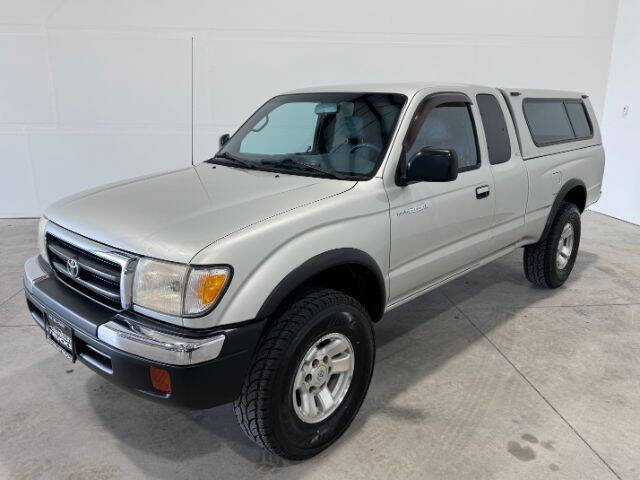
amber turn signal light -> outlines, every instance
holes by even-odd
[[[216,302],[223,292],[230,275],[230,269],[226,267],[192,267],[190,271],[185,291],[183,311],[184,315],[197,315],[206,311]]]
[[[170,373],[166,370],[155,367],[150,367],[150,375],[153,388],[159,392],[166,394],[170,394],[172,390],[171,385]]]
[[[226,281],[227,276],[225,272],[224,274],[212,274],[201,277],[197,287],[198,298],[203,305],[208,305],[212,303],[216,300]]]

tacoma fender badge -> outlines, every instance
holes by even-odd
[[[415,214],[423,211],[427,209],[428,207],[427,203],[425,202],[405,209],[397,212],[398,217],[406,215]]]

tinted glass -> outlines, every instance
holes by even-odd
[[[581,138],[590,137],[592,134],[592,130],[588,120],[586,111],[582,102],[565,102],[565,104],[570,120],[577,138]]]
[[[359,93],[311,93],[278,96],[266,103],[240,128],[218,153],[232,156],[254,167],[308,175],[322,175],[318,168],[309,168],[304,164],[358,178],[373,176],[383,157],[406,99],[404,95],[397,94]]]
[[[317,103],[309,102],[296,102],[282,105],[277,107],[270,112],[268,118],[265,116],[262,121],[241,140],[239,153],[276,155],[297,152],[306,152],[313,143],[317,119],[314,110]]]
[[[531,135],[536,145],[542,145],[566,141],[574,139],[574,134],[562,100],[552,101],[541,101],[525,100],[524,105],[524,111]]]
[[[457,152],[459,169],[461,171],[475,167],[479,164],[474,127],[468,105],[460,103],[461,104],[444,104],[437,107],[430,112],[425,119],[413,144],[407,152],[407,158],[410,158],[422,148],[429,147],[452,149]]]
[[[490,94],[481,94],[476,97],[486,137],[490,163],[495,164],[503,163],[509,160],[511,156],[511,147],[505,119],[502,109],[496,97]]]

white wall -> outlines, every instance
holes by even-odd
[[[498,0],[482,1],[390,0],[301,2],[296,0],[242,2],[130,0],[0,0],[0,216],[36,216],[51,202],[74,191],[114,180],[185,165],[203,160],[216,150],[218,135],[232,130],[265,99],[286,89],[329,83],[423,80],[484,83],[490,85],[584,90],[590,94],[598,115],[603,109],[617,1]],[[194,129],[192,142],[192,79]]]
[[[618,14],[602,128],[604,146],[606,154],[606,163],[602,197],[593,209],[633,223],[640,224],[640,162],[637,143],[640,130],[640,33],[637,23],[640,18],[640,0],[621,0]],[[628,114],[623,114],[624,106],[628,106]]]

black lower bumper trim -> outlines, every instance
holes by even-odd
[[[209,333],[218,330],[225,335],[225,342],[219,356],[212,361],[188,366],[173,366],[144,359],[113,348],[97,339],[94,333],[96,328],[82,328],[95,325],[117,315],[124,315],[96,305],[90,314],[86,308],[74,310],[73,306],[85,299],[69,289],[56,289],[56,299],[37,289],[37,283],[32,294],[25,290],[29,310],[36,323],[43,329],[45,314],[53,313],[69,323],[73,328],[75,345],[78,359],[99,374],[113,382],[148,398],[192,409],[203,409],[230,402],[238,397],[255,349],[265,324],[264,320],[251,321],[234,327],[226,327],[208,331]],[[159,393],[152,387],[149,368],[153,366],[167,370],[170,376],[172,390],[170,394]]]

